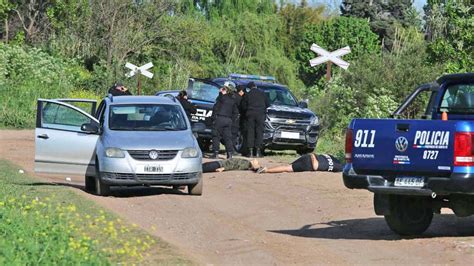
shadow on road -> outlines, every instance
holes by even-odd
[[[188,195],[184,191],[167,187],[148,187],[138,186],[136,187],[116,187],[111,189],[111,196],[116,197],[124,198],[131,197],[135,197],[154,196],[163,194],[170,195],[174,194],[177,195]]]
[[[305,225],[298,229],[282,230],[270,230],[270,232],[289,235],[299,237],[329,239],[378,240],[400,240],[402,237],[392,232],[386,224],[384,218],[376,218],[354,219],[334,221],[326,223],[318,223]],[[417,236],[403,237],[403,239],[412,238],[458,237],[459,236],[474,236],[474,217],[460,218],[450,214],[435,215],[432,224],[424,234]]]
[[[122,198],[133,197],[137,197],[154,196],[163,194],[170,195],[188,195],[184,191],[167,187],[151,187],[137,186],[135,187],[112,187],[110,196]],[[70,187],[84,191],[88,193],[91,193],[85,190],[85,186],[71,183],[57,182],[35,182],[33,183],[20,183],[17,185],[30,186],[61,186]]]

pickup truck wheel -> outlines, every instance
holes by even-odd
[[[85,179],[85,190],[89,192],[94,192],[95,190],[95,177],[93,176],[86,176]]]
[[[195,195],[200,196],[202,195],[203,185],[203,180],[204,179],[200,178],[198,183],[196,184],[188,185],[188,194],[191,195]]]
[[[401,235],[417,235],[422,233],[430,226],[433,216],[433,209],[427,205],[427,199],[421,197],[399,196],[393,195],[390,199],[390,215],[386,215],[384,216],[387,223],[391,230]]]

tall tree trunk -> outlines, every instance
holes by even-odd
[[[7,43],[8,43],[9,39],[9,25],[8,18],[7,16],[4,20],[4,24],[5,28],[4,34],[3,38],[4,36],[4,42]]]

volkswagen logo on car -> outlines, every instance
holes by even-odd
[[[395,146],[398,151],[401,152],[405,152],[407,150],[408,146],[408,140],[404,137],[398,137],[395,142]]]
[[[149,155],[150,159],[155,160],[158,158],[158,152],[155,150],[151,150],[149,153]]]

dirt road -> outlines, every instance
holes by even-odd
[[[72,189],[115,212],[120,216],[171,243],[201,264],[279,264],[326,264],[330,263],[345,264],[444,264],[448,263],[469,264],[474,257],[474,218],[458,218],[449,214],[435,216],[433,224],[423,236],[415,239],[401,239],[389,230],[382,217],[375,216],[372,209],[372,194],[366,191],[348,190],[343,186],[341,174],[321,173],[310,173],[262,175],[242,171],[204,175],[204,195],[200,197],[187,196],[171,189],[145,188],[116,191],[112,197],[99,197],[82,192],[83,179],[74,176],[69,183],[64,176],[39,176],[43,181],[69,184]],[[33,174],[34,144],[34,131],[7,131],[0,131],[0,158],[5,158],[21,166],[28,174]],[[262,164],[269,163],[269,159],[265,159]]]

